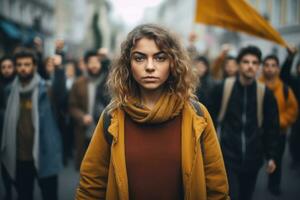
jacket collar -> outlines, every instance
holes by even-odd
[[[201,136],[205,129],[207,125],[206,119],[202,116],[198,116],[193,107],[188,103],[186,103],[183,108],[182,113],[183,113],[181,129],[182,133],[181,135],[182,141],[181,151],[182,155],[182,174],[184,186],[185,195],[189,196],[191,185],[191,177],[196,160],[196,157],[199,156],[200,151],[200,140]],[[125,114],[120,108],[112,113],[112,118],[111,123],[108,129],[109,133],[113,136],[113,141],[111,149],[111,157],[119,190],[120,195],[129,199],[128,186],[128,180],[126,168],[125,150],[124,139],[124,130]]]

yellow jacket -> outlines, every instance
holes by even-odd
[[[266,82],[262,77],[260,80],[265,83],[268,88],[272,91],[276,99],[278,107],[280,122],[280,128],[284,131],[296,121],[298,113],[298,104],[295,96],[293,91],[292,91],[290,87],[288,87],[288,91],[287,100],[284,94],[284,85],[282,81],[278,76],[273,82]]]
[[[213,123],[209,114],[205,107],[200,105],[205,117],[198,116],[191,105],[186,104],[183,109],[182,126],[182,176],[184,188],[185,200],[221,200],[229,199],[227,178],[220,148]],[[112,113],[112,117],[111,124],[108,130],[113,137],[113,142],[111,148],[106,141],[103,132],[103,115],[100,119],[96,129],[81,166],[80,175],[80,181],[77,189],[76,200],[83,200],[104,199],[109,200],[127,200],[129,199],[124,147],[124,134],[120,134],[120,129],[124,130],[124,111],[118,109]],[[203,152],[200,146],[200,137],[202,142]],[[196,122],[194,126],[189,126],[192,122]]]

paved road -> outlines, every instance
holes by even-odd
[[[282,186],[283,192],[280,197],[275,197],[269,194],[267,190],[266,191],[267,177],[263,167],[260,172],[256,189],[253,200],[300,200],[300,167],[296,170],[291,170],[289,166],[290,164],[290,160],[287,150],[284,155],[283,166],[283,173]],[[76,186],[78,182],[79,175],[74,169],[74,165],[71,161],[68,166],[63,170],[59,177],[59,200],[70,200],[74,199],[74,195]],[[41,198],[39,189],[36,184],[35,191],[35,200],[40,200]],[[0,200],[3,196],[3,185],[1,180],[0,185]]]

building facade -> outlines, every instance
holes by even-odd
[[[41,37],[45,43],[45,49],[47,49],[47,45],[51,39],[53,35],[54,25],[54,0],[0,0],[0,49],[2,50],[2,54],[5,52],[10,52],[18,45],[22,45],[31,46],[33,42],[33,39],[37,36]]]

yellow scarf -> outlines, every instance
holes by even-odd
[[[157,102],[152,110],[151,110],[144,106],[139,103],[137,99],[131,99],[123,105],[123,108],[127,114],[129,114],[131,118],[135,121],[139,123],[159,123],[173,118],[180,114],[184,104],[184,101],[174,94],[164,92]]]

